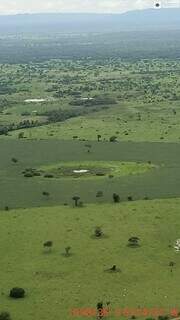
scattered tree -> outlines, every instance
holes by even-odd
[[[119,203],[120,202],[120,198],[118,194],[114,193],[113,192],[113,197],[114,203]]]
[[[80,199],[80,197],[79,196],[75,196],[71,199],[74,200],[75,204],[75,207],[78,207],[78,203]]]
[[[43,244],[44,248],[45,248],[49,250],[50,251],[51,251],[53,244],[53,242],[51,241],[47,241]]]
[[[68,257],[70,256],[70,253],[71,247],[69,246],[65,248],[65,256]]]

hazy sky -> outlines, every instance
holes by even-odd
[[[108,12],[106,13],[113,12],[113,13],[120,12],[124,12],[130,10],[138,9],[149,8],[154,6],[155,0],[0,0],[0,14],[11,14],[28,12]],[[180,4],[180,0],[159,0],[163,6],[174,6],[174,2]]]

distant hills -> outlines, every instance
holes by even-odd
[[[39,32],[43,32],[82,33],[92,32],[103,33],[111,32],[130,31],[163,30],[180,30],[180,8],[175,8],[167,9],[152,9],[132,11],[122,14],[80,14],[76,13],[72,14],[68,13],[66,14],[60,13],[38,14],[25,14],[0,16],[0,33],[10,33]]]

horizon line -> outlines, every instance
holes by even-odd
[[[57,12],[53,11],[49,11],[25,12],[7,13],[1,13],[0,11],[0,16],[8,16],[27,15],[35,15],[42,14],[40,15],[47,14],[80,14],[93,15],[91,14],[98,15],[117,15],[124,14],[130,12],[146,11],[151,10],[156,11],[169,9],[174,10],[180,9],[180,7],[160,7],[162,8],[148,7],[150,8],[140,9],[133,9],[117,12],[96,12],[90,11],[92,12],[82,11],[62,11]]]

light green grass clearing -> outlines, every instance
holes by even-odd
[[[137,174],[141,174],[158,167],[154,165],[147,163],[130,162],[108,161],[109,162],[103,161],[85,161],[79,162],[74,161],[70,162],[61,162],[57,164],[50,165],[39,168],[46,174],[52,174],[55,178],[59,178],[63,177],[65,178],[70,177],[68,178],[76,177],[90,178],[94,177],[101,178],[108,176],[118,177],[119,176],[133,175]],[[74,173],[74,170],[89,170],[85,173]]]

